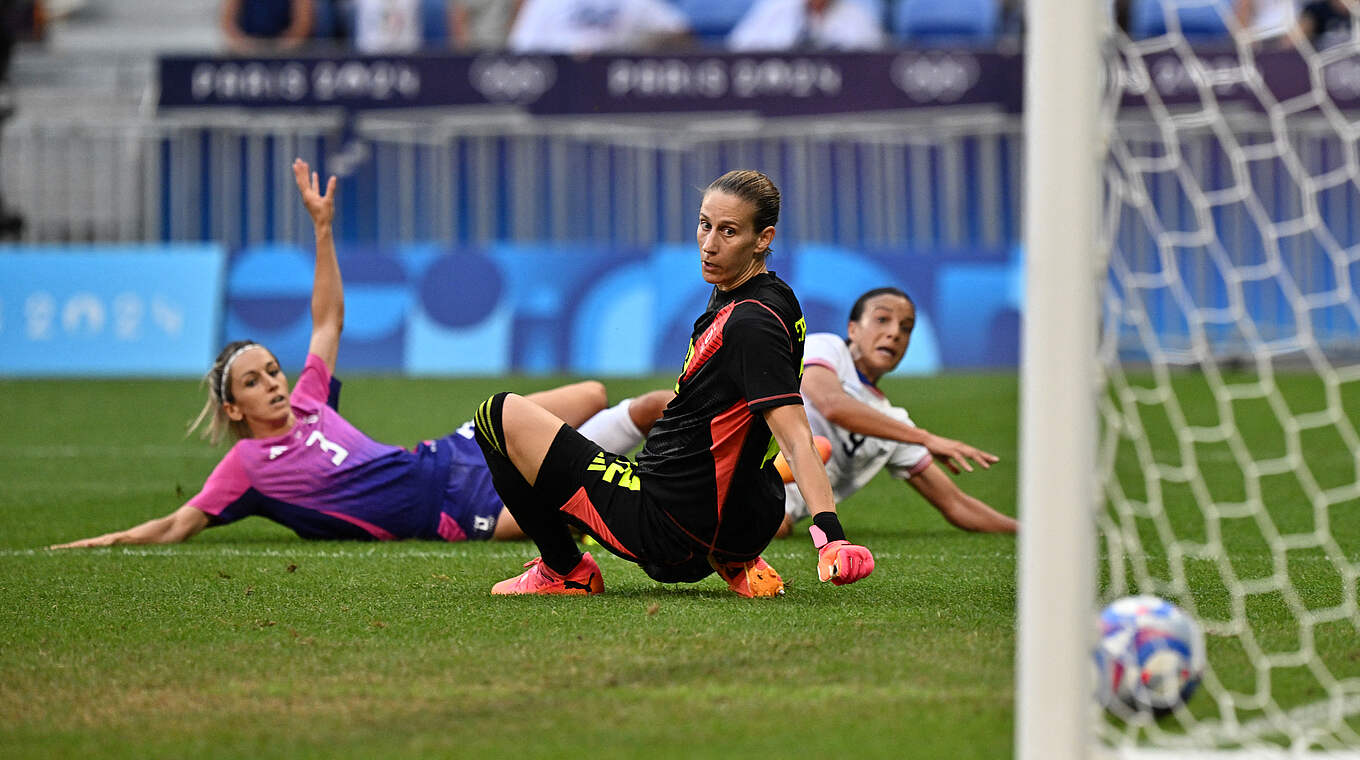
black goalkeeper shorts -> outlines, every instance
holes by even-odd
[[[703,548],[687,536],[664,511],[660,509],[642,489],[635,463],[626,457],[606,452],[568,425],[562,425],[541,464],[534,488],[535,494],[553,504],[567,519],[616,555],[640,565],[649,576],[661,582],[690,582],[699,580],[713,572]]]

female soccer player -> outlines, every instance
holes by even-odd
[[[780,193],[767,176],[754,171],[732,171],[715,180],[703,194],[697,230],[702,277],[714,286],[706,311],[696,320],[689,351],[676,384],[676,395],[656,422],[636,463],[607,452],[534,400],[499,392],[481,405],[476,416],[476,435],[504,504],[541,551],[523,574],[494,585],[492,594],[591,594],[604,590],[599,567],[591,556],[578,551],[569,524],[589,534],[610,551],[641,566],[650,577],[665,582],[693,582],[717,571],[736,593],[749,597],[782,594],[783,580],[759,556],[778,530],[784,515],[782,481],[772,462],[777,450],[788,452],[793,476],[814,517],[810,533],[819,552],[819,577],[840,585],[862,579],[874,569],[868,549],[848,543],[837,520],[831,489],[801,405],[799,378],[806,327],[794,292],[765,266],[779,213]]]
[[[955,472],[972,469],[969,459],[986,469],[999,458],[960,441],[938,436],[916,426],[903,408],[893,406],[876,386],[881,377],[895,369],[905,355],[916,318],[914,302],[901,289],[886,287],[867,291],[856,300],[850,312],[846,339],[828,332],[807,336],[801,389],[812,431],[831,440],[832,456],[825,467],[838,503],[860,490],[881,468],[913,485],[951,524],[969,531],[1016,533],[1017,522],[962,490],[933,460],[937,459]],[[788,535],[794,523],[808,516],[809,508],[796,489],[789,487],[785,498],[786,518],[779,535]]]
[[[186,540],[206,528],[226,524],[249,515],[261,515],[289,527],[304,538],[387,540],[403,538],[457,540],[523,537],[494,491],[484,459],[474,442],[471,421],[446,437],[422,443],[413,451],[372,441],[337,413],[338,382],[333,377],[344,316],[343,288],[332,235],[336,178],[331,177],[323,194],[316,176],[300,158],[292,166],[301,197],[315,225],[316,257],[311,309],[313,325],[306,362],[292,391],[276,357],[264,346],[245,340],[226,345],[206,377],[209,399],[191,429],[207,421],[205,436],[216,442],[228,433],[237,439],[197,495],[171,514],[124,530],[52,547],[68,548],[130,543],[172,543]],[[575,425],[585,423],[586,432],[607,448],[617,439],[634,440],[645,432],[671,394],[661,390],[605,410],[605,388],[599,382],[587,381],[530,395],[537,403]]]

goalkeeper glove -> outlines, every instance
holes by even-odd
[[[874,570],[874,560],[870,551],[865,547],[852,544],[846,540],[838,540],[826,544],[819,549],[818,572],[819,580],[824,582],[828,580],[839,586],[854,582],[868,576]]]
[[[819,580],[824,582],[829,580],[839,586],[854,582],[868,576],[875,569],[872,553],[865,547],[853,544],[846,540],[838,519],[833,512],[822,512],[814,515],[814,525],[809,529],[815,545],[819,552],[818,567]]]

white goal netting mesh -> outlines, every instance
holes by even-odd
[[[1219,14],[1231,35],[1209,43],[1193,38],[1170,12],[1164,34],[1114,34],[1104,115],[1110,119],[1100,251],[1109,254],[1102,295],[1099,469],[1104,501],[1098,515],[1100,604],[1130,593],[1155,593],[1184,607],[1206,630],[1208,665],[1199,691],[1185,706],[1164,717],[1099,718],[1096,731],[1105,746],[1240,749],[1269,753],[1360,748],[1360,343],[1360,0],[1336,0],[1354,19],[1317,45],[1254,33],[1236,19],[1234,4],[1220,0],[1168,0],[1163,4]]]

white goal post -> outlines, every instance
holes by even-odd
[[[1026,0],[1023,237],[1025,254],[1025,301],[1021,353],[1019,544],[1016,715],[1017,760],[1080,760],[1089,748],[1088,710],[1092,694],[1088,659],[1079,654],[1090,650],[1094,570],[1095,426],[1096,271],[1094,262],[1099,192],[1098,114],[1100,61],[1097,31],[1102,4],[1094,0]]]
[[[1115,30],[1107,1],[1026,0],[1024,241],[1026,273],[1021,377],[1018,606],[1015,755],[1023,760],[1228,758],[1360,760],[1360,117],[1360,0],[1334,0],[1352,19],[1318,38],[1284,38],[1239,17],[1239,0],[1132,0],[1133,14],[1156,12],[1166,25]],[[1205,630],[1209,660],[1197,696],[1166,715],[1107,715],[1095,704],[1092,652],[1100,604],[1130,593],[1155,593],[1184,608]],[[1206,42],[1182,25],[1208,18],[1228,34]]]

